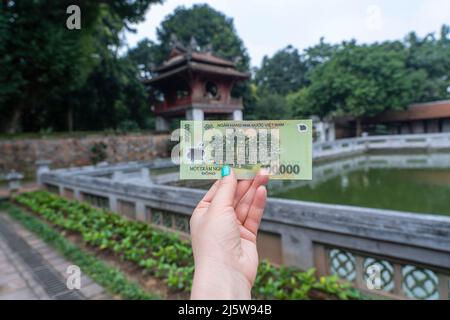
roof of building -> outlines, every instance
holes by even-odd
[[[235,64],[228,60],[215,56],[210,53],[204,52],[182,52],[175,54],[171,54],[168,60],[167,60],[160,66],[153,70],[159,73],[172,68],[177,65],[185,63],[189,61],[193,61],[221,66],[235,68]]]
[[[438,101],[423,103],[412,104],[407,110],[401,111],[386,111],[375,117],[371,118],[371,122],[392,122],[403,121],[422,120],[433,119],[446,118],[450,117],[450,100],[441,100],[443,101]]]
[[[201,72],[220,75],[223,76],[235,77],[236,78],[245,79],[249,77],[249,75],[230,68],[222,68],[210,65],[201,64],[199,63],[191,62],[181,66],[175,69],[170,70],[167,72],[157,75],[150,79],[144,81],[145,84],[152,84],[160,81],[164,79],[167,79],[174,75],[187,70],[201,71]]]
[[[242,79],[246,79],[250,77],[250,75],[246,73],[238,71],[235,64],[231,61],[216,56],[209,52],[200,52],[186,49],[182,47],[174,47],[171,52],[168,59],[160,66],[155,68],[154,71],[157,75],[152,78],[143,82],[148,83],[154,83],[189,69],[202,72],[210,73]]]

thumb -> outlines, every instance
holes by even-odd
[[[230,166],[224,166],[222,169],[222,179],[219,187],[216,192],[214,199],[212,200],[210,208],[211,212],[216,212],[214,211],[222,209],[225,207],[233,207],[235,195],[237,188],[237,181],[234,172]]]

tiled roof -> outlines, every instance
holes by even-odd
[[[179,65],[185,64],[190,61],[193,61],[219,66],[235,68],[235,64],[231,61],[215,56],[209,53],[203,52],[192,52],[190,53],[186,52],[184,53],[178,52],[175,54],[171,55],[171,57],[160,66],[154,69],[155,72],[161,73],[171,69]]]
[[[385,122],[402,121],[421,120],[432,119],[445,118],[450,117],[450,100],[444,100],[442,101],[438,101],[425,103],[415,104],[411,105],[407,110],[403,111],[387,111],[370,120]]]
[[[192,70],[197,71],[208,73],[218,74],[222,76],[226,76],[233,77],[241,79],[246,79],[250,77],[250,75],[246,73],[241,72],[233,68],[229,68],[211,65],[200,63],[192,62],[187,64],[179,66],[178,68],[172,69],[165,72],[162,72],[150,79],[144,80],[143,83],[148,84],[155,84],[159,82],[164,79],[170,79],[170,77],[176,74],[179,74],[188,70]]]

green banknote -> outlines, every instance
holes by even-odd
[[[266,121],[181,121],[180,132],[180,179],[221,179],[221,169],[225,164],[232,167],[238,179],[252,179],[261,168],[265,168],[271,179],[297,179],[310,180],[312,176],[312,120],[270,120]]]

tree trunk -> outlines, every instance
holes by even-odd
[[[360,137],[362,133],[362,127],[361,120],[358,116],[358,118],[356,118],[356,137]]]
[[[74,131],[73,130],[73,108],[71,107],[69,107],[67,111],[67,130],[70,132]]]
[[[6,124],[6,132],[9,133],[16,133],[18,129],[18,128],[22,113],[22,108],[20,107],[15,107],[14,110],[9,122],[9,123]]]

